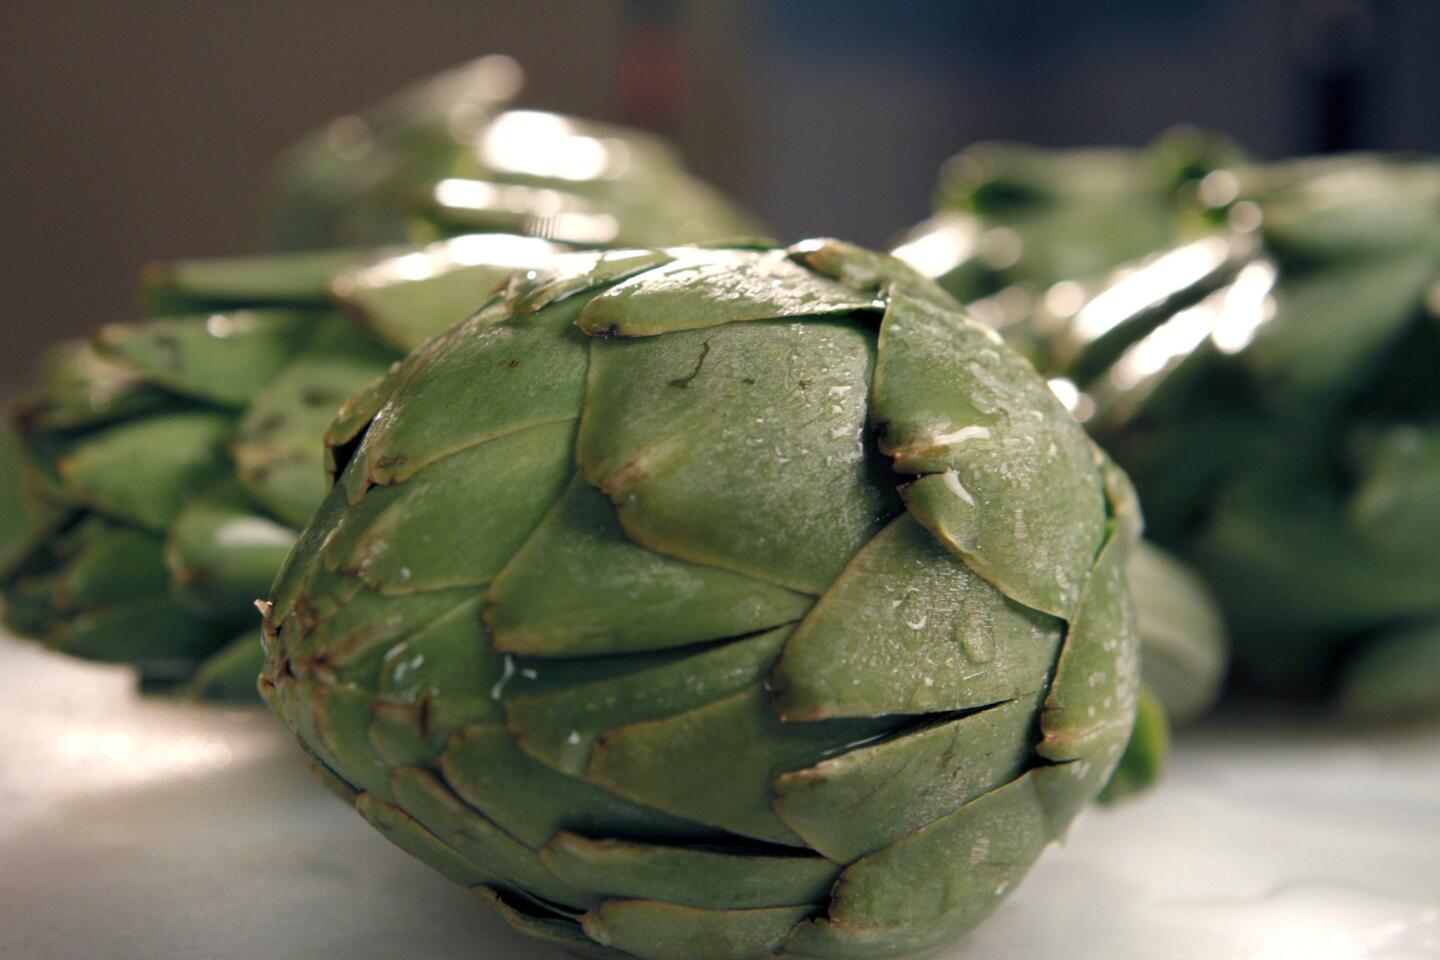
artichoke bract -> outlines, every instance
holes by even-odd
[[[275,255],[233,260],[184,261],[149,270],[145,288],[151,319],[99,328],[90,341],[62,345],[42,366],[35,391],[15,405],[28,496],[14,496],[17,531],[9,535],[0,582],[7,626],[78,657],[136,664],[145,680],[162,686],[186,680],[199,668],[198,691],[211,696],[252,698],[261,656],[253,602],[267,592],[298,531],[326,495],[321,439],[342,402],[415,344],[467,314],[516,268],[539,266],[561,248],[535,238],[494,235],[459,238],[417,250]],[[231,653],[210,658],[233,641]]]
[[[759,232],[756,221],[690,172],[674,149],[660,138],[635,130],[544,111],[504,109],[522,84],[520,67],[507,56],[488,56],[416,84],[367,109],[336,119],[291,148],[277,165],[273,239],[277,248],[298,249],[429,241],[444,236],[476,232],[517,232],[585,247],[662,245],[748,236]]]
[[[266,608],[263,695],[311,753],[317,771],[387,837],[490,902],[515,927],[590,957],[684,958],[921,956],[983,920],[1106,782],[1126,745],[1136,710],[1139,663],[1123,563],[1139,526],[1132,490],[1028,365],[938,289],[892,258],[828,239],[783,248],[689,248],[566,254],[545,270],[518,275],[476,314],[426,344],[349,402],[328,434],[334,488],[288,559]]]
[[[1070,284],[1061,310],[1046,296],[1029,322],[1049,330],[1056,362],[1085,395],[1092,431],[1137,480],[1153,537],[1195,564],[1218,595],[1235,637],[1235,661],[1241,677],[1257,690],[1310,697],[1329,696],[1356,716],[1384,717],[1440,708],[1440,380],[1440,164],[1430,158],[1348,156],[1219,171],[1217,195],[1227,199],[1231,231],[1161,252],[1095,285]]]

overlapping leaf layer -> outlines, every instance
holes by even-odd
[[[489,305],[414,353],[347,406],[330,432],[334,488],[292,553],[270,599],[262,692],[299,737],[327,781],[394,842],[478,893],[516,927],[587,957],[914,957],[937,949],[986,916],[1107,780],[1126,743],[1136,708],[1138,657],[1123,563],[1138,524],[1128,487],[1026,363],[900,262],[834,241],[810,241],[782,250],[759,247],[572,254],[513,280]]]

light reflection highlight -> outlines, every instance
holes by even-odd
[[[978,247],[982,231],[980,221],[972,215],[953,213],[942,213],[932,218],[921,231],[895,248],[891,253],[929,278],[939,277],[957,268],[974,256]]]
[[[218,546],[226,548],[240,548],[256,546],[269,546],[288,547],[294,543],[296,536],[294,531],[270,520],[259,516],[239,518],[223,524],[215,533],[215,542]]]
[[[1079,389],[1075,383],[1067,378],[1052,378],[1046,382],[1052,392],[1077,422],[1084,423],[1093,418],[1097,410],[1094,400],[1087,394]]]
[[[1110,374],[1112,382],[1122,390],[1129,390],[1164,370],[1173,362],[1183,358],[1203,342],[1210,333],[1219,310],[1218,294],[1214,294],[1196,306],[1178,312],[1171,318],[1129,349],[1116,364]]]
[[[575,120],[555,114],[535,111],[510,111],[500,116],[481,132],[477,145],[481,162],[494,170],[533,177],[579,181],[616,178],[623,175],[631,165],[630,147],[622,140],[584,135]]]
[[[210,336],[222,339],[253,331],[255,327],[254,317],[243,312],[233,314],[214,314],[208,317],[205,323],[206,331]]]
[[[997,227],[985,232],[980,239],[979,248],[980,256],[988,268],[998,271],[1008,269],[1019,262],[1024,252],[1024,244],[1022,238],[1014,229],[1007,227]]]
[[[360,116],[348,115],[334,119],[327,127],[324,133],[325,145],[339,159],[352,162],[363,159],[371,153],[374,148],[374,138],[370,127]]]
[[[1180,311],[1128,349],[1115,364],[1109,375],[1112,384],[1122,391],[1130,390],[1176,365],[1208,339],[1223,353],[1234,354],[1248,346],[1262,326],[1274,315],[1275,305],[1271,294],[1276,278],[1276,269],[1271,263],[1260,261],[1248,265],[1237,274],[1234,280],[1192,307]]]
[[[516,185],[499,184],[481,180],[451,178],[440,181],[435,187],[434,194],[436,202],[443,207],[462,210],[489,211],[500,211],[517,214],[524,214],[536,210],[557,210],[564,205],[564,195],[557,191]]]
[[[1077,315],[1073,332],[1080,343],[1087,343],[1099,338],[1127,319],[1148,308],[1157,306],[1177,292],[1198,282],[1225,262],[1229,254],[1229,247],[1221,237],[1210,237],[1168,252],[1146,265],[1124,275],[1111,286],[1084,306]]]
[[[1241,186],[1239,178],[1230,170],[1221,169],[1212,171],[1203,178],[1198,185],[1198,193],[1202,202],[1211,207],[1223,207],[1235,201],[1240,194]]]
[[[405,282],[421,282],[462,268],[481,265],[507,269],[528,268],[549,256],[563,252],[564,248],[540,238],[507,234],[473,234],[431,244],[420,250],[389,258],[359,270],[344,279],[343,292],[348,292],[351,288],[382,287]]]
[[[1080,397],[1080,391],[1073,382],[1065,378],[1052,378],[1046,382],[1052,392],[1067,410],[1073,411]]]
[[[1225,293],[1223,308],[1216,320],[1211,336],[1217,348],[1225,354],[1238,353],[1251,343],[1259,329],[1274,315],[1275,303],[1270,294],[1276,280],[1277,272],[1273,264],[1264,261],[1246,265]]]
[[[509,221],[508,227],[551,240],[598,246],[615,242],[620,233],[620,222],[614,215],[595,209],[585,198],[557,190],[468,179],[450,178],[437,183],[434,192],[436,204],[458,219],[472,213],[477,226],[500,220]]]
[[[1043,299],[1043,306],[1047,313],[1059,319],[1067,319],[1078,313],[1085,305],[1085,295],[1083,287],[1075,281],[1067,280],[1056,283],[1047,290]]]
[[[533,218],[527,222],[526,230],[537,237],[583,245],[603,245],[615,241],[619,234],[620,226],[619,220],[614,215],[603,213],[588,213],[576,211],[564,211],[547,217]]]
[[[1226,222],[1230,228],[1242,233],[1252,233],[1261,227],[1263,217],[1263,212],[1260,206],[1253,201],[1246,200],[1238,202],[1230,209]]]
[[[1034,313],[1035,300],[1030,291],[1019,284],[1006,287],[991,296],[966,305],[967,311],[987,329],[998,332],[1005,330],[1014,324],[1029,320],[1036,324],[1036,331],[1043,335],[1051,332],[1050,318],[1042,313]]]

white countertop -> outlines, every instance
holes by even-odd
[[[223,709],[137,696],[124,669],[82,664],[0,637],[0,958],[7,960],[390,960],[558,960],[563,954],[513,934],[468,894],[393,847],[311,778],[288,735],[264,709]],[[1357,733],[1298,721],[1231,717],[1179,740],[1164,784],[1140,800],[1082,816],[1065,846],[1051,849],[1012,898],[986,923],[942,956],[947,960],[1414,960],[1440,957],[1440,724]]]

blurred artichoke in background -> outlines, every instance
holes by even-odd
[[[1265,690],[1334,697],[1355,716],[1388,717],[1440,708],[1440,377],[1440,164],[1427,158],[1345,156],[1213,172],[1202,192],[1228,213],[1231,230],[1156,254],[1099,283],[1065,282],[1038,297],[1024,322],[1046,346],[1042,367],[1064,371],[1094,434],[1131,473],[1142,493],[1150,534],[1194,563],[1219,596],[1236,640],[1235,659],[1242,679]]]
[[[102,326],[90,341],[61,345],[43,363],[34,391],[15,405],[29,496],[10,500],[44,516],[16,531],[1,578],[7,627],[77,656],[136,664],[149,682],[169,684],[187,679],[203,663],[199,692],[218,697],[252,697],[261,659],[254,601],[265,594],[296,534],[326,494],[321,438],[342,401],[425,337],[446,327],[485,300],[513,268],[539,266],[560,248],[539,239],[496,235],[458,238],[416,251],[368,254],[280,254],[246,259],[179,262],[147,271],[145,292],[152,316],[142,323]],[[209,660],[233,641],[233,650]]]
[[[1196,186],[1208,172],[1240,158],[1238,147],[1216,134],[1179,127],[1164,134],[1143,150],[1120,148],[1053,149],[1006,142],[981,142],[954,156],[942,169],[933,217],[912,230],[894,250],[895,255],[935,280],[964,303],[1015,284],[1048,285],[1069,278],[1095,276],[1205,227],[1204,209],[1195,196]]]
[[[460,233],[500,231],[530,235],[581,246],[656,246],[749,236],[757,232],[757,223],[714,189],[692,175],[669,143],[643,132],[547,112],[503,109],[521,87],[521,68],[507,56],[489,56],[417,84],[360,113],[339,118],[290,149],[279,165],[273,243],[287,250],[424,241]]]
[[[477,888],[517,928],[596,957],[914,956],[938,947],[986,917],[1108,778],[1126,744],[1136,709],[1138,659],[1122,565],[1139,521],[1129,487],[1026,363],[900,262],[835,241],[808,241],[784,250],[733,248],[570,254],[538,274],[517,275],[483,310],[425,345],[348,404],[329,433],[335,486],[278,577],[265,622],[267,700],[313,754],[318,770],[385,835],[458,882]]]
[[[1185,724],[1197,719],[1211,708],[1221,693],[1229,654],[1226,632],[1213,593],[1191,568],[1145,539],[1131,553],[1127,573],[1136,610],[1137,627],[1141,640],[1143,685],[1152,692],[1171,724]]]

